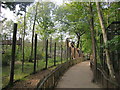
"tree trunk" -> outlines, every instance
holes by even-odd
[[[80,49],[82,52],[82,40],[80,40]]]
[[[54,66],[56,66],[56,43],[55,41],[54,48]]]
[[[34,69],[33,73],[36,73],[36,61],[37,49],[37,34],[35,34],[35,42],[34,55]]]
[[[80,36],[77,36],[78,39],[77,44],[77,48],[79,48],[80,44]]]
[[[10,68],[11,66],[10,71],[10,79],[9,84],[13,85],[14,77],[14,71],[15,67],[14,69],[15,62],[15,58],[16,48],[16,39],[17,29],[17,25],[18,24],[14,23],[14,29],[13,34],[12,47],[12,53],[11,64]]]
[[[24,47],[25,45],[24,44],[25,32],[26,20],[26,7],[25,5],[25,9],[24,22],[24,29],[23,33],[24,31],[23,35],[24,33],[23,38],[23,42],[22,53],[23,57],[22,55],[22,73],[24,70]]]
[[[50,39],[50,57],[52,57],[52,36]]]
[[[38,3],[36,6],[36,11],[34,20],[32,33],[32,40],[31,51],[31,55],[29,61],[30,62],[32,62],[33,54],[33,46],[34,40],[33,42],[34,38],[34,36],[35,24],[37,15],[37,11]]]
[[[45,46],[46,44],[45,49],[45,58],[46,64],[45,69],[49,68],[48,67],[48,40],[47,38],[46,42]]]
[[[100,23],[102,31],[104,43],[105,45],[105,50],[107,63],[108,68],[110,73],[111,79],[115,80],[115,73],[111,62],[108,48],[106,48],[107,44],[107,35],[105,30],[105,26],[103,22],[102,12],[100,10],[100,3],[98,2],[96,2],[97,9]]]
[[[93,81],[96,81],[96,77],[97,73],[96,75],[97,64],[96,53],[96,42],[94,28],[94,20],[93,16],[94,18],[92,6],[90,1],[90,26],[91,32],[92,46],[92,52],[93,56],[94,68],[94,76]]]

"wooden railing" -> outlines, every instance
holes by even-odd
[[[82,60],[82,58],[78,58],[80,59],[74,59],[73,61],[73,59],[66,62],[58,66],[55,70],[50,73],[45,77],[38,83],[37,88],[39,90],[45,90],[47,88],[52,89],[57,85],[58,81],[60,78],[65,72],[68,68],[76,64],[81,62]]]
[[[107,73],[103,70],[101,69],[103,68],[97,67],[96,72],[96,78],[95,79],[98,84],[103,88],[108,88],[106,89],[113,88],[118,88],[116,89],[120,90],[120,85],[117,83],[111,80]],[[92,70],[94,69],[94,63],[91,62],[90,66]],[[95,72],[93,72],[93,73],[94,73]]]

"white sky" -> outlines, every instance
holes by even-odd
[[[17,15],[16,17],[14,13],[13,15],[13,11],[11,11],[8,9],[1,8],[1,13],[2,11],[1,16],[2,16],[6,18],[8,19],[6,20],[11,20],[15,22],[17,22]],[[58,5],[62,5],[64,1],[62,0],[46,0],[48,2],[53,2]],[[67,34],[63,37],[68,38],[69,35],[66,33]],[[16,7],[16,10],[20,9],[18,8],[20,7]],[[40,0],[34,0],[37,1],[42,1]],[[30,39],[29,35],[28,36]],[[41,0],[43,1],[45,0],[43,0]]]
[[[16,22],[16,17],[14,13],[13,15],[13,12],[8,9],[1,8],[1,12],[2,12],[1,16],[3,16],[9,20],[14,20],[12,21]],[[63,0],[41,0],[44,1],[53,2],[58,5],[62,5],[63,4]],[[40,0],[34,0],[37,1],[42,1]],[[17,8],[18,8],[18,7],[17,6]]]
[[[3,16],[8,19],[13,19],[11,20],[15,19],[15,14],[14,16],[13,12],[8,9],[5,9],[1,8],[2,15],[0,16]]]

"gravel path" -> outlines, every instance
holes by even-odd
[[[89,61],[85,61],[85,62],[80,63],[76,65],[75,65],[68,70],[63,76],[62,78],[61,76],[60,82],[59,80],[58,84],[56,88],[101,88],[95,84],[91,82],[93,77],[92,78],[93,74],[92,76],[92,71],[90,70]]]

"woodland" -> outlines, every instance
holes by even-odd
[[[54,66],[53,68],[62,63],[67,61],[66,51],[66,39],[69,38],[71,42],[75,42],[75,47],[79,49],[84,55],[84,59],[91,59],[92,57],[95,67],[101,67],[109,76],[112,80],[120,84],[120,27],[120,2],[71,2],[65,2],[64,0],[64,4],[58,5],[53,2],[0,2],[0,7],[4,9],[8,9],[12,12],[15,17],[15,20],[10,19],[5,17],[5,15],[1,13],[0,17],[1,31],[0,36],[2,44],[0,49],[2,56],[2,77],[2,87],[4,88],[9,85],[18,80],[24,80],[24,76],[28,76],[32,73],[34,74],[40,70],[50,68],[48,67]],[[12,45],[13,35],[13,31],[16,25],[17,29],[16,40],[17,41],[16,45],[16,49],[14,52]],[[12,64],[13,58],[12,56],[15,52],[14,67]],[[37,45],[35,43],[37,39]],[[11,73],[13,69],[14,73]],[[11,75],[15,77],[13,79]],[[36,62],[33,61],[36,60]]]

